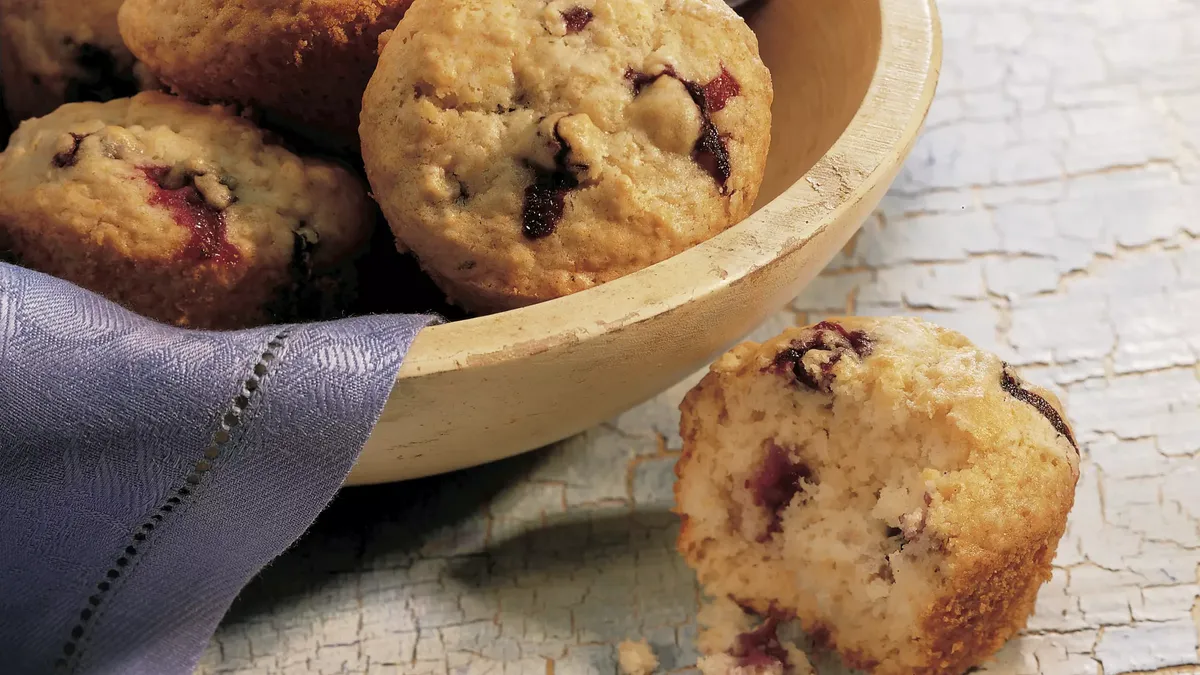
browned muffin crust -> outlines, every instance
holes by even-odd
[[[283,11],[277,3],[266,0],[127,0],[119,13],[120,31],[131,51],[161,80],[179,94],[198,101],[242,104],[260,110],[266,117],[326,145],[357,150],[357,126],[363,91],[376,65],[379,35],[397,26],[412,0],[315,0],[301,4],[297,11]]]

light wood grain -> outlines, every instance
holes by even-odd
[[[934,93],[942,53],[937,17],[930,0],[768,2],[749,18],[776,83],[773,145],[759,207],[750,218],[707,242],[658,265],[594,289],[532,307],[427,329],[413,343],[388,404],[347,484],[388,482],[453,470],[510,456],[570,436],[655,395],[711,359],[785,304],[814,277],[855,232],[886,191],[915,140]]]

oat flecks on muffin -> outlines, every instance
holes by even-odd
[[[310,0],[285,7],[272,0],[126,0],[119,14],[120,30],[130,49],[165,83],[184,96],[203,101],[236,103],[254,107],[273,120],[330,147],[357,149],[357,128],[363,91],[375,67],[380,35],[396,27],[412,0]]]
[[[765,344],[742,344],[718,360],[681,405],[684,452],[678,464],[677,505],[684,522],[677,546],[711,595],[729,597],[763,615],[793,614],[814,639],[838,650],[849,665],[881,675],[957,675],[990,656],[1026,622],[1064,530],[1079,472],[1079,454],[1059,403],[1052,393],[1021,382],[999,358],[975,348],[964,336],[914,319],[847,318],[790,330]]]
[[[70,280],[155,319],[198,328],[237,328],[281,320],[332,317],[353,286],[351,263],[367,243],[374,222],[363,184],[341,166],[302,158],[264,141],[262,130],[222,108],[198,106],[158,92],[103,103],[67,104],[50,115],[23,123],[0,158],[0,239],[21,264]]]
[[[771,81],[750,28],[720,0],[416,0],[381,52],[379,66],[365,93],[360,131],[364,160],[372,188],[401,246],[414,252],[430,275],[454,301],[479,313],[509,309],[580,291],[641,269],[708,239],[749,215],[761,182],[770,140]]]
[[[123,0],[0,0],[0,65],[6,89],[6,107],[16,121],[46,114],[65,102],[103,101],[135,94],[141,89],[154,87],[153,79],[140,68],[120,37],[117,24],[117,12]]]

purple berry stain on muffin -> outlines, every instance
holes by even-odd
[[[1034,407],[1043,416],[1048,420],[1056,431],[1068,440],[1078,454],[1079,449],[1076,441],[1070,429],[1056,409],[1043,397],[1023,387],[1005,364],[1002,372],[1000,384],[1003,390],[1011,396]]]
[[[702,128],[701,134],[693,151],[693,160],[703,168],[718,184],[724,192],[732,170],[727,148],[724,141],[710,120],[705,119]]]
[[[554,158],[556,168],[549,170],[534,166],[534,182],[526,188],[522,218],[522,232],[527,239],[539,239],[550,235],[555,231],[565,212],[565,198],[568,192],[578,188],[580,183],[568,162],[571,148],[559,132],[556,124],[554,128],[554,136],[559,148]]]
[[[720,75],[698,91],[694,83],[685,83],[692,97],[700,107],[702,118],[701,134],[693,150],[693,159],[713,177],[724,191],[731,173],[731,165],[728,149],[711,118],[711,114],[724,109],[730,98],[740,94],[740,85],[724,67]]]
[[[78,161],[78,151],[83,140],[89,134],[81,134],[71,133],[70,136],[72,140],[71,147],[55,154],[52,159],[53,166],[57,168],[67,168],[75,166]]]
[[[736,638],[730,653],[736,660],[739,667],[748,668],[782,666],[786,668],[789,664],[789,657],[787,651],[778,639],[777,632],[779,620],[771,615],[759,626],[751,631],[739,634]]]
[[[661,73],[654,75],[627,69],[625,77],[632,85],[635,97],[645,88],[661,77],[666,76],[674,78],[682,83],[699,109],[701,117],[701,132],[692,150],[692,159],[716,181],[724,194],[732,171],[728,147],[712,119],[712,114],[725,108],[730,98],[740,95],[740,85],[723,65],[719,76],[704,85],[681,78],[672,67],[667,66]]]
[[[784,376],[795,382],[822,393],[831,393],[834,376],[833,370],[845,354],[852,353],[861,359],[871,352],[871,339],[862,331],[848,331],[842,326],[834,322],[825,321],[814,325],[809,336],[801,340],[796,340],[778,354],[768,370]],[[812,350],[831,352],[813,372],[803,362],[803,357]]]
[[[740,84],[723,66],[719,76],[704,86],[704,97],[710,113],[714,113],[724,109],[730,99],[740,95],[741,91]]]
[[[771,516],[766,533],[760,537],[760,543],[769,540],[772,535],[781,531],[782,511],[803,488],[802,480],[811,480],[813,476],[812,469],[805,464],[793,462],[787,450],[773,441],[768,441],[766,445],[767,451],[765,458],[753,477],[745,481],[744,487],[751,491],[755,505],[765,508]]]
[[[641,94],[645,87],[650,85],[660,77],[667,76],[678,79],[676,73],[672,67],[667,66],[662,73],[653,75],[637,71],[631,68],[626,70],[625,77],[631,84],[633,91],[635,97]]]
[[[568,33],[571,34],[578,33],[584,30],[594,18],[594,14],[588,9],[580,6],[575,6],[563,12],[562,14]]]
[[[235,264],[240,260],[240,252],[226,238],[227,225],[224,210],[208,203],[192,181],[193,177],[187,177],[181,186],[172,185],[170,179],[172,172],[171,167],[158,166],[141,168],[154,189],[149,204],[166,208],[177,223],[189,231],[190,238],[176,255],[176,259],[196,264],[208,262]]]

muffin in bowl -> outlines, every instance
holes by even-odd
[[[267,120],[329,148],[341,151],[357,150],[357,126],[363,91],[376,65],[379,35],[396,27],[412,0],[313,0],[284,7],[270,0],[126,0],[119,13],[120,32],[132,52],[160,79],[176,93],[203,102],[232,103],[256,109]]]
[[[146,316],[178,325],[212,329],[238,328],[282,320],[336,316],[354,285],[353,262],[368,242],[374,221],[363,184],[340,165],[301,157],[268,141],[260,129],[223,108],[202,106],[156,92],[108,102],[66,104],[48,116],[23,122],[0,157],[0,244],[17,262],[84,286]]]
[[[360,132],[364,161],[373,191],[401,247],[413,251],[426,271],[454,302],[481,314],[515,308],[584,290],[657,263],[717,234],[749,215],[762,181],[770,139],[772,85],[752,31],[722,0],[516,0],[417,0],[384,48],[364,98]]]
[[[123,0],[3,0],[0,4],[0,69],[3,75],[6,109],[14,122],[47,114],[63,103],[86,101],[104,101],[133,95],[142,90],[156,88],[157,82],[136,61],[121,39],[117,23],[117,13]]]

